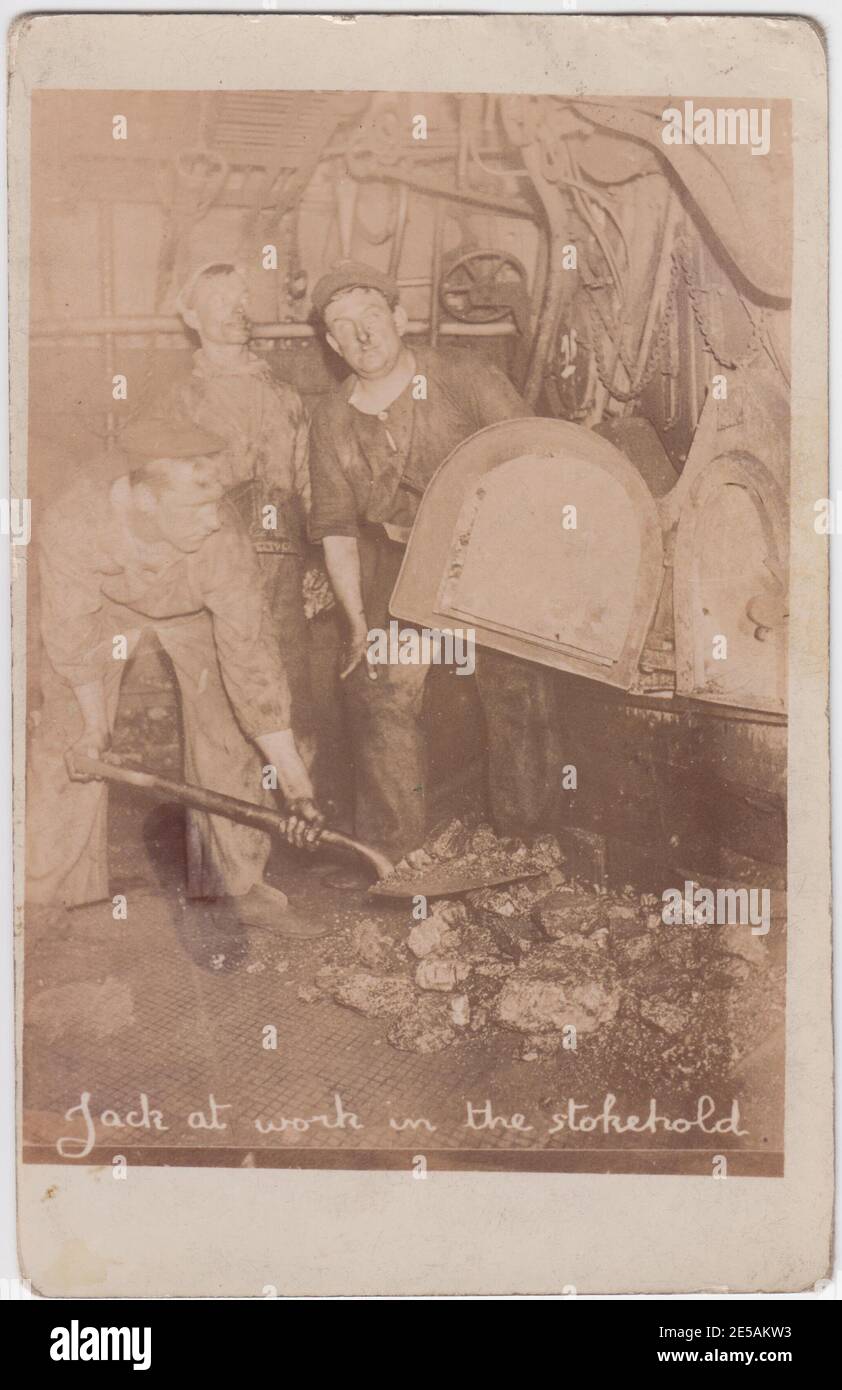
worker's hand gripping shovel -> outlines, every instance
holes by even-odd
[[[83,753],[71,749],[75,776],[131,785],[141,790],[211,814],[222,816],[281,837],[294,847],[312,850],[324,846],[348,850],[366,862],[380,881],[393,873],[392,862],[377,850],[329,828],[325,828],[320,814],[311,800],[293,803],[287,816],[265,807],[204,788],[161,777],[143,770],[120,766],[110,761],[88,757]]]

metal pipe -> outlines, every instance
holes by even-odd
[[[564,253],[567,231],[567,210],[564,198],[558,187],[545,178],[542,171],[540,152],[536,146],[523,146],[524,161],[531,173],[536,190],[541,199],[545,212],[548,240],[548,262],[543,299],[537,321],[523,393],[530,406],[535,404],[542,390],[547,361],[558,329],[565,278]]]
[[[398,272],[402,256],[407,222],[409,192],[405,184],[399,184],[398,189],[398,205],[395,222],[395,227],[390,252],[389,273],[394,279],[398,280]],[[402,288],[415,283],[411,281],[398,281]]]
[[[166,334],[184,336],[183,324],[179,318],[159,316],[101,317],[62,320],[56,319],[37,321],[32,325],[32,340],[64,338],[73,340],[85,337]],[[438,325],[438,332],[446,336],[463,337],[482,337],[513,336],[517,330],[512,323],[472,324],[446,320]],[[319,336],[317,330],[310,324],[297,321],[252,324],[252,339],[305,339]],[[411,334],[421,334],[430,331],[430,320],[410,320],[407,331]]]

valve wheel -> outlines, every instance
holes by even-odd
[[[479,250],[467,253],[457,259],[442,276],[439,292],[440,301],[444,309],[456,320],[469,323],[484,323],[500,321],[508,316],[512,309],[513,295],[526,295],[528,279],[525,267],[517,257],[508,253],[493,251]]]

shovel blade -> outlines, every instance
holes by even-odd
[[[476,870],[472,873],[467,869],[449,869],[442,867],[424,868],[411,877],[388,878],[369,887],[369,895],[397,898],[452,896],[469,891],[538,876],[545,871],[540,868],[520,868],[515,871],[492,873]]]

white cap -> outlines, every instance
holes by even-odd
[[[245,278],[245,271],[243,267],[235,262],[222,260],[215,260],[204,263],[194,270],[182,286],[176,297],[175,304],[176,312],[183,317],[186,311],[192,310],[192,297],[198,281],[209,271],[216,271],[220,273],[237,273]]]

